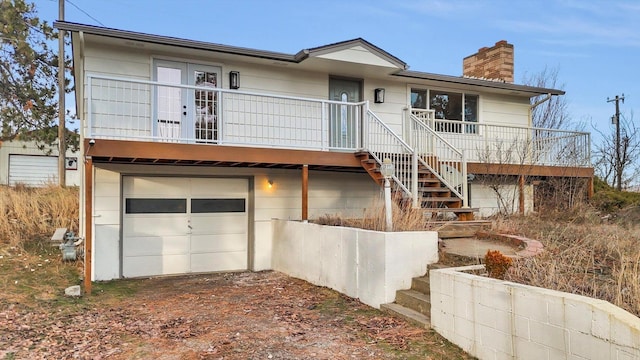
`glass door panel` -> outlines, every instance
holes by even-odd
[[[193,95],[194,115],[194,124],[195,138],[197,142],[216,142],[218,139],[218,132],[219,94],[214,90],[195,89]],[[190,65],[190,75],[195,86],[209,88],[213,89],[218,87],[219,76],[220,72],[217,68],[203,69],[202,66]]]

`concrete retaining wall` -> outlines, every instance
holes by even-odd
[[[328,287],[354,298],[358,298],[364,303],[377,308],[382,304],[394,301],[396,290],[410,288],[412,278],[426,274],[427,265],[438,261],[437,232],[430,231],[389,233],[334,226],[324,226],[315,224],[282,220],[273,220],[273,249],[272,268],[294,277],[308,281],[316,285]]]
[[[430,271],[432,327],[449,340],[480,359],[599,359],[612,359],[623,360],[640,359],[640,319],[608,302],[572,294],[492,279],[462,272],[482,268],[482,265]]]

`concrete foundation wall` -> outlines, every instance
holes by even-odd
[[[434,270],[430,271],[432,328],[470,354],[481,359],[521,359],[525,360],[564,359],[610,359],[623,360],[640,359],[640,319],[608,302],[572,294],[508,282],[461,272],[465,270],[482,269],[482,265],[469,267]]]
[[[382,304],[394,301],[396,290],[410,288],[412,278],[426,274],[427,265],[438,261],[437,232],[430,231],[389,233],[342,227],[326,226],[295,221],[273,220],[273,269],[310,282],[316,285],[328,287],[354,298],[358,298],[365,304],[378,308]]]

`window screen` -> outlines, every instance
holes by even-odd
[[[130,198],[126,199],[125,208],[125,212],[128,214],[161,214],[182,213],[186,213],[186,199],[161,199],[139,198]]]
[[[241,198],[242,199],[191,199],[191,213],[215,213],[238,212],[245,212],[245,199]]]

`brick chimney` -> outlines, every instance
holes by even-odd
[[[514,83],[514,46],[505,40],[497,41],[494,46],[489,48],[485,47],[479,49],[478,52],[463,59],[463,76],[496,80],[501,80],[508,83]]]

